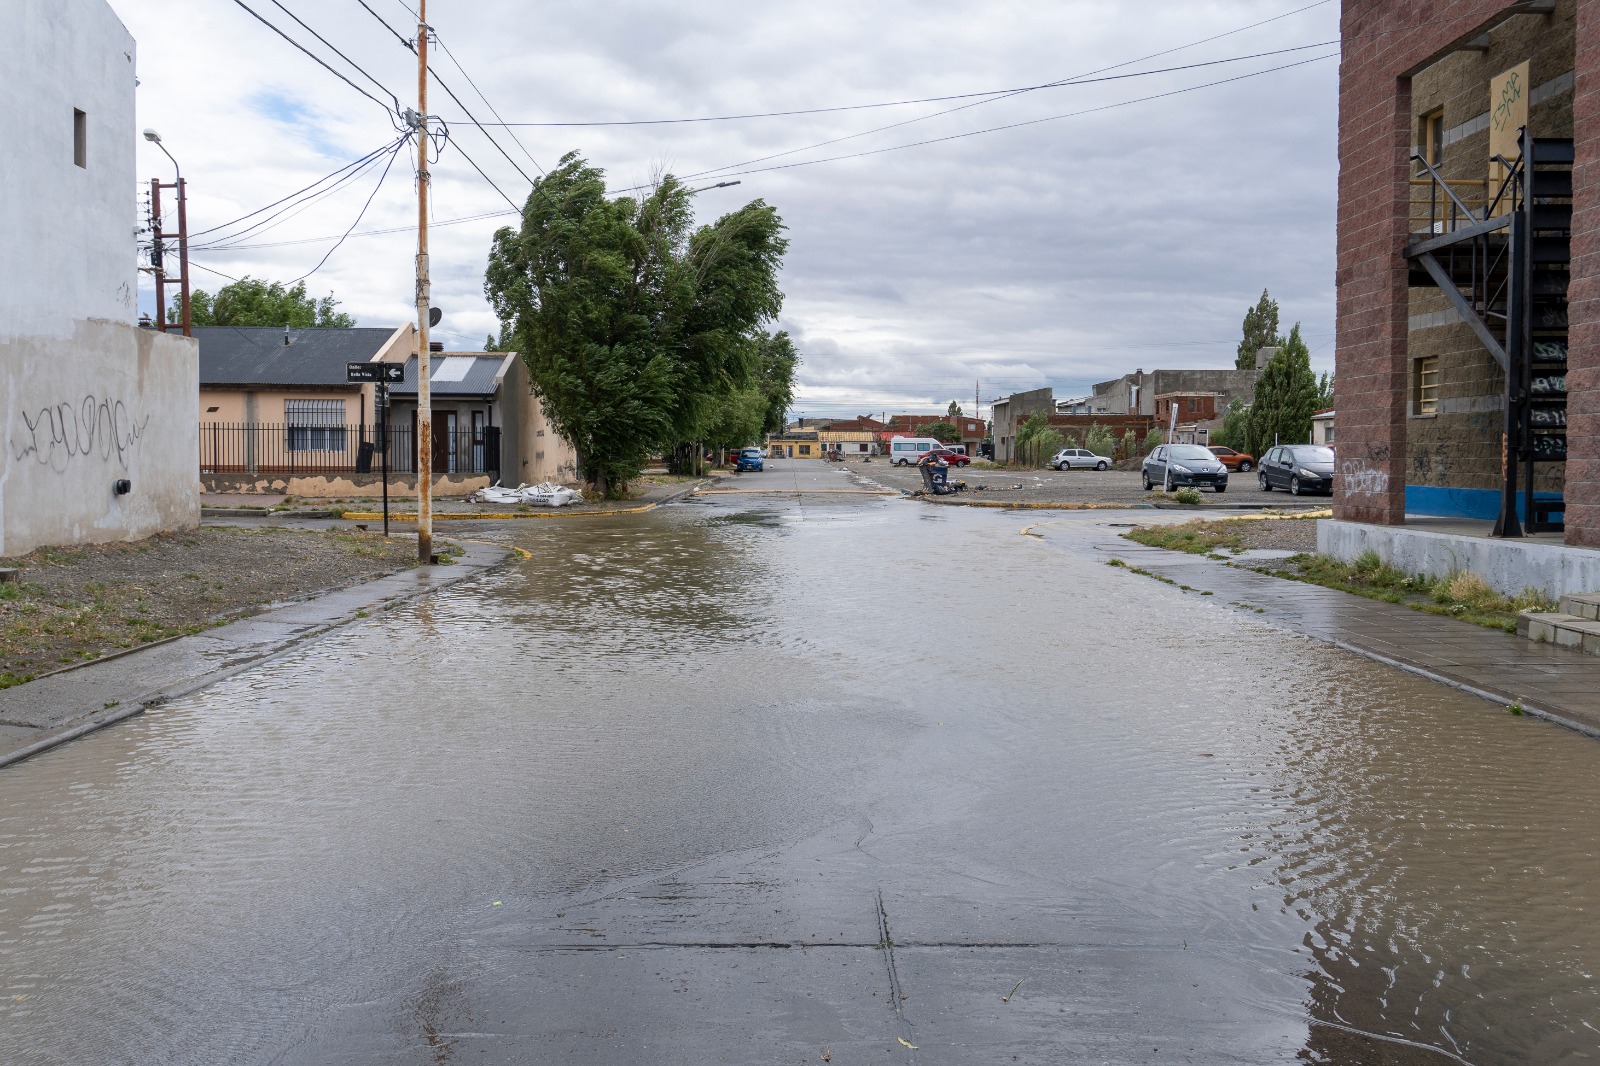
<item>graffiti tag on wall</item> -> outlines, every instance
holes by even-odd
[[[88,394],[79,402],[65,401],[22,413],[23,429],[11,439],[13,457],[20,463],[30,458],[58,473],[66,471],[75,460],[98,457],[107,463],[114,459],[123,469],[127,468],[129,456],[145,432],[150,417],[138,419],[129,412],[123,401]]]
[[[1362,495],[1381,496],[1387,493],[1390,481],[1387,470],[1360,459],[1344,459],[1339,462],[1338,469],[1341,490],[1346,498]]]

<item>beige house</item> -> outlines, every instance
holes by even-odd
[[[202,479],[209,491],[284,492],[307,496],[362,495],[374,490],[387,454],[392,486],[414,492],[417,464],[417,332],[410,323],[397,328],[287,329],[272,327],[196,327],[200,348],[200,462]],[[513,353],[444,352],[435,348],[429,356],[432,424],[430,447],[436,492],[448,495],[499,482],[571,481],[575,476],[576,456],[569,444],[551,429],[532,390],[522,361]],[[354,363],[389,363],[404,366],[404,379],[390,386],[388,417],[378,410],[376,384],[348,382],[348,366]]]

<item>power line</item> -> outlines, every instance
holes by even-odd
[[[191,237],[196,237],[232,226],[310,191],[325,182],[336,177],[346,171],[378,156],[392,146],[392,142],[358,159],[344,165],[307,186],[261,208],[232,220],[195,232]]]
[[[365,215],[366,211],[381,188],[394,162],[407,142],[403,139],[392,151],[380,177],[355,219],[337,243],[327,251],[317,265],[305,274],[286,283],[290,286],[304,280],[317,272],[339,248]]]
[[[501,189],[457,142],[456,148],[479,175],[506,200],[513,212],[520,214],[521,209],[512,198]]]
[[[1336,57],[1338,53],[1330,54],[1215,81],[1077,111],[996,126],[882,148],[817,159],[742,170],[705,171],[684,176],[689,179],[715,174],[723,178],[790,169],[881,154],[1013,129],[1085,115],[1165,98],[1189,92],[1247,79]]]
[[[1014,92],[995,96],[853,134],[697,173],[690,177],[699,177],[767,161],[909,125],[1010,98],[1037,90],[1033,89],[1020,89]],[[1315,0],[1315,2],[1269,18],[1205,38],[1059,80],[1065,82],[1085,79],[1222,39],[1325,5],[1332,0]]]
[[[797,116],[876,109],[977,98],[1016,95],[1050,88],[1067,87],[1149,76],[1263,58],[1339,44],[1337,39],[1270,51],[1181,65],[1100,77],[1076,77],[1016,88],[962,93],[885,102],[771,112],[683,118],[608,121],[491,123],[485,124],[508,128],[536,127],[542,128],[668,125]]]
[[[450,60],[462,74],[496,119],[504,119],[455,57],[443,40],[439,38],[438,43]],[[498,125],[505,128],[514,141],[535,167],[542,175],[546,172],[516,135],[510,124],[501,122],[490,124],[479,124],[480,128],[484,125]]]
[[[289,201],[286,205],[244,228],[212,239],[196,247],[209,248],[233,247],[252,235],[259,236],[301,213],[317,202],[333,195],[356,180],[376,164],[385,152],[393,151],[408,139],[401,137],[336,173],[338,178],[326,187],[306,195],[294,194],[251,214],[255,215]]]
[[[271,2],[319,41],[365,77],[382,91],[391,96],[394,106],[394,114],[400,114],[403,110],[396,95],[306,23],[278,0],[271,0]]]
[[[291,37],[278,27],[251,8],[241,0],[232,0],[241,8],[321,66],[356,91],[380,106],[393,120],[393,113],[387,105],[342,74]]]
[[[439,85],[461,109],[468,119],[485,137],[507,160],[530,185],[534,184],[533,180],[489,132],[484,128],[484,124],[477,119],[443,79],[434,71],[430,64],[427,69],[429,73]],[[409,50],[414,52],[415,48],[413,44],[402,36],[378,13],[363,0],[357,0],[365,10],[388,29],[391,34],[398,40]],[[473,167],[492,185],[494,184],[476,163],[472,163]],[[502,191],[496,185],[496,190],[501,192],[501,195],[515,206],[514,202]],[[471,82],[470,76],[462,69],[463,75],[468,77],[468,81]],[[543,172],[535,160],[534,162],[535,167]],[[443,41],[439,41],[441,48],[444,48]],[[466,156],[466,152],[462,151],[463,156]],[[447,48],[445,48],[447,55],[449,54]],[[455,57],[451,56],[453,63]],[[525,147],[523,152],[527,153]],[[530,161],[533,161],[530,154]],[[468,161],[472,162],[469,156]],[[482,96],[481,91],[478,95]],[[461,69],[458,63],[458,69]]]

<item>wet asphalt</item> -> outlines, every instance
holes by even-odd
[[[0,772],[0,1061],[8,1063],[1437,1063],[1557,1062],[1600,1056],[1595,969],[1600,963],[1600,802],[1595,741],[1267,626],[1245,613],[1104,565],[1117,514],[1084,511],[1037,535],[1038,516],[806,490],[850,486],[836,471],[797,461],[648,515],[523,524],[484,531],[532,556],[367,620],[129,721]]]

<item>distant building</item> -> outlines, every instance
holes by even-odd
[[[5,167],[6,233],[13,261],[0,290],[0,415],[7,440],[0,456],[0,556],[19,556],[39,546],[134,540],[156,532],[196,526],[200,518],[193,408],[197,378],[196,346],[191,339],[136,327],[135,41],[104,0],[18,0],[7,7],[7,23],[21,32],[0,82],[0,103],[9,133]]]
[[[1312,443],[1331,446],[1335,444],[1335,427],[1334,423],[1335,413],[1334,409],[1327,409],[1314,414],[1312,418]]]
[[[1051,417],[1056,413],[1052,387],[1046,387],[1016,394],[994,401],[992,408],[994,450],[994,462],[1003,464],[1010,462],[1014,454],[1017,429],[1032,415],[1041,413]]]
[[[1166,421],[1174,404],[1180,407],[1180,420],[1196,421],[1219,418],[1235,400],[1247,405],[1253,401],[1257,370],[1218,369],[1140,371],[1094,385],[1091,403],[1094,414],[1138,414]]]
[[[937,422],[945,422],[954,426],[960,436],[960,443],[965,444],[969,455],[977,455],[979,446],[987,436],[988,429],[986,420],[970,415],[953,416],[945,415],[894,415],[889,418],[884,433],[884,441],[893,436],[926,436],[925,427]]]

